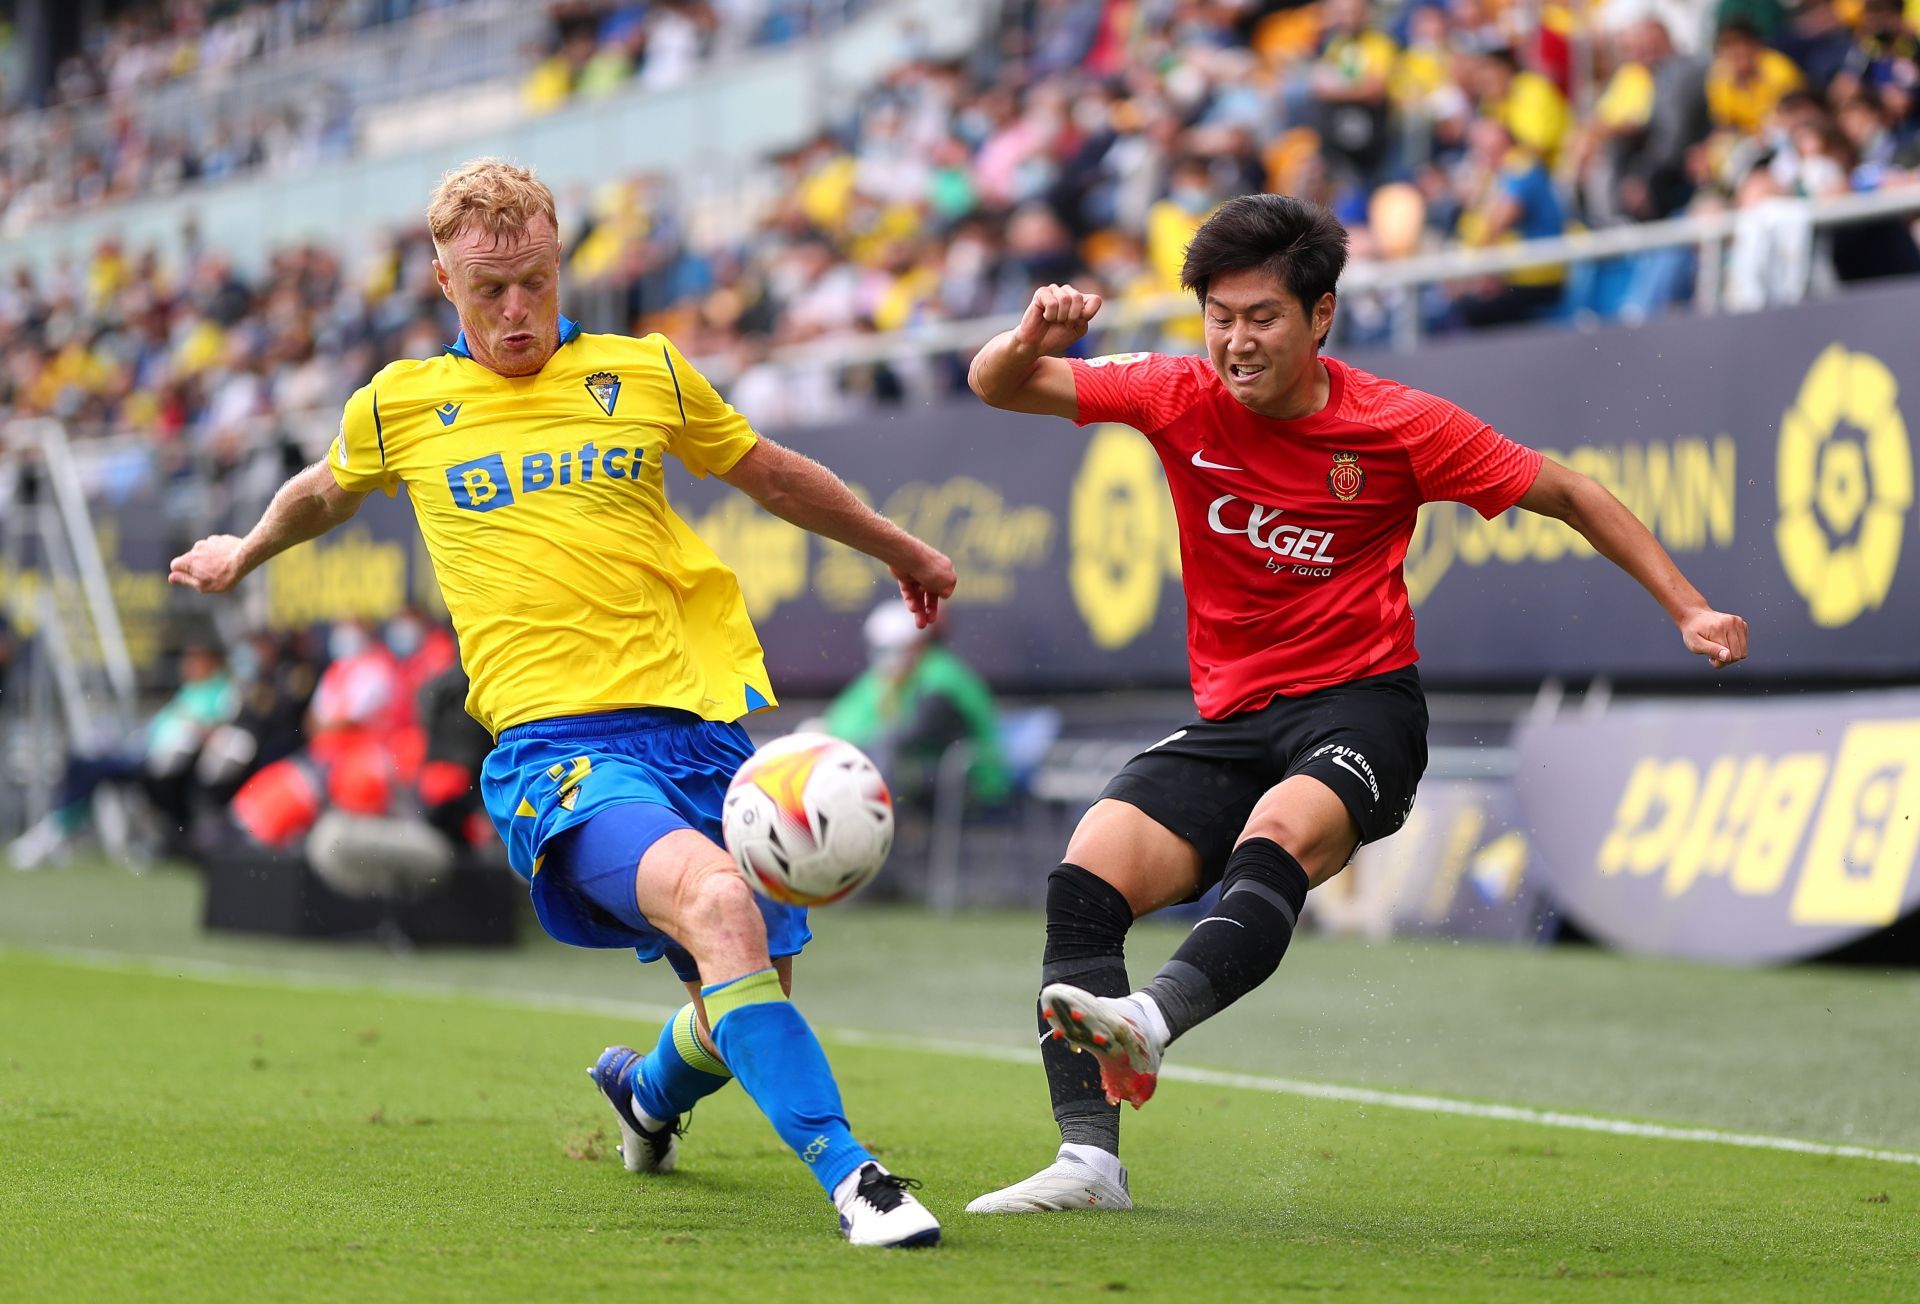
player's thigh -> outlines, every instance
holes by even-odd
[[[1242,837],[1270,837],[1298,859],[1315,886],[1339,872],[1360,844],[1388,837],[1405,822],[1427,763],[1428,713],[1416,671],[1410,667],[1324,691],[1300,702],[1290,716],[1276,720],[1275,751],[1284,764],[1284,777],[1255,807]]]
[[[1113,886],[1126,899],[1136,918],[1192,896],[1199,888],[1201,869],[1201,853],[1188,841],[1139,808],[1123,800],[1108,798],[1096,802],[1082,817],[1069,841],[1064,860],[1081,867]]]
[[[1197,720],[1131,758],[1104,788],[1100,800],[1083,819],[1069,846],[1067,860],[1110,882],[1125,896],[1137,917],[1195,896],[1220,878],[1241,827],[1264,790],[1283,773],[1270,764],[1266,729],[1260,721],[1234,718],[1222,721]]]
[[[1359,830],[1342,796],[1312,774],[1296,774],[1281,781],[1258,800],[1241,833],[1240,841],[1256,838],[1270,839],[1288,852],[1306,872],[1310,887],[1316,887],[1337,874],[1351,859],[1360,839]]]

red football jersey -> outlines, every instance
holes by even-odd
[[[1265,418],[1235,400],[1206,358],[1135,353],[1072,363],[1080,424],[1122,422],[1147,435],[1165,467],[1179,526],[1193,692],[1201,716],[1215,720],[1266,705],[1277,695],[1296,696],[1416,662],[1413,617],[1402,570],[1419,506],[1430,500],[1459,500],[1490,518],[1514,505],[1534,483],[1543,459],[1447,401],[1325,358],[1331,389],[1322,411],[1294,421]]]

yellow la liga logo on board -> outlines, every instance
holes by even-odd
[[[1897,569],[1907,513],[1913,502],[1913,466],[1908,430],[1898,403],[1898,381],[1881,359],[1834,342],[1817,357],[1781,422],[1776,478],[1780,515],[1774,532],[1784,569],[1795,590],[1807,601],[1812,619],[1823,627],[1841,627],[1885,603]]]
[[[1150,629],[1159,610],[1163,581],[1180,576],[1178,530],[1165,477],[1153,447],[1127,427],[1112,424],[1096,427],[1070,490],[1068,579],[1075,603],[1096,646],[1107,650],[1125,647]],[[1129,361],[1135,355],[1115,355],[1108,363]]]

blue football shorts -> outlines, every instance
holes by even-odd
[[[698,981],[698,969],[687,950],[644,918],[635,899],[635,872],[642,854],[666,833],[688,828],[721,844],[722,806],[728,783],[755,749],[739,724],[711,722],[684,711],[646,708],[555,718],[503,730],[483,769],[481,787],[488,813],[508,849],[510,864],[529,884],[534,907],[545,932],[563,943],[590,948],[633,948],[642,963],[665,957],[682,981]],[[771,957],[797,955],[811,938],[804,910],[755,895],[767,928]]]

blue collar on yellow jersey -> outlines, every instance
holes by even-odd
[[[583,332],[579,324],[562,315],[558,316],[559,344],[564,345],[570,343]],[[463,329],[452,344],[443,346],[444,352],[463,358],[471,359],[471,355]]]

